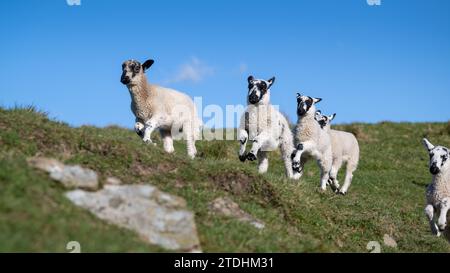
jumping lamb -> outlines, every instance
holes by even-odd
[[[142,64],[135,60],[127,60],[122,65],[122,71],[121,82],[128,87],[131,97],[131,109],[136,118],[135,123],[135,132],[142,138],[144,142],[152,144],[151,135],[155,128],[159,130],[163,143],[164,150],[169,153],[174,152],[173,141],[173,136],[182,131],[187,143],[187,152],[190,157],[194,158],[196,154],[195,142],[199,135],[201,122],[198,118],[195,106],[191,98],[184,94],[177,91],[148,83],[145,73],[153,64],[154,60],[147,60]]]
[[[423,143],[427,150],[430,157],[429,166],[429,170],[433,176],[432,177],[432,183],[427,187],[426,196],[427,204],[425,208],[425,213],[429,222],[432,233],[438,236],[444,231],[447,225],[447,213],[450,207],[450,164],[448,159],[450,158],[450,152],[448,148],[441,146],[435,146],[429,142],[425,137]],[[434,217],[438,215],[437,224]]]
[[[296,149],[292,154],[292,167],[294,172],[302,177],[304,165],[311,157],[318,161],[317,162],[321,171],[321,189],[325,190],[329,180],[332,163],[332,152],[330,136],[328,132],[322,129],[315,119],[316,107],[314,105],[323,99],[306,96],[303,96],[297,93],[297,113],[298,119],[294,133],[295,139]],[[336,190],[340,185],[331,185]]]
[[[331,139],[332,153],[332,164],[329,181],[331,185],[339,185],[337,178],[338,172],[344,163],[346,163],[346,173],[344,185],[339,190],[339,194],[345,195],[352,182],[353,174],[358,165],[359,157],[359,145],[356,137],[352,134],[347,132],[331,129],[330,126],[331,121],[335,118],[336,114],[328,116],[324,115],[319,111],[317,111],[315,117],[322,129],[328,131]]]
[[[300,175],[294,175],[290,156],[294,149],[293,142],[293,136],[287,120],[274,106],[270,104],[270,89],[276,79],[274,77],[268,80],[256,79],[252,76],[248,76],[248,83],[247,108],[240,119],[239,134],[240,147],[239,158],[243,163],[246,159],[252,161],[258,159],[258,169],[259,173],[263,173],[267,172],[269,164],[268,157],[268,152],[279,148],[284,162],[287,177],[294,179],[298,179]],[[250,151],[246,154],[246,146],[248,141],[252,142],[252,146]]]

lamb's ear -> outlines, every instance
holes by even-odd
[[[248,83],[251,84],[254,80],[254,78],[251,74],[248,78]]]
[[[333,114],[328,117],[330,122],[336,117],[336,113]]]
[[[297,102],[300,102],[301,100],[301,96],[303,96],[299,93],[297,93],[296,96]]]
[[[315,104],[321,101],[323,99],[319,98],[312,98],[314,103]]]
[[[275,77],[270,78],[268,81],[267,81],[269,85],[268,88],[270,88],[273,84],[275,80]]]
[[[146,61],[142,64],[143,70],[144,72],[153,65],[154,61],[155,60],[150,59]]]
[[[423,141],[422,141],[425,147],[428,151],[432,151],[430,150],[434,149],[435,146],[428,141],[428,139],[424,138],[423,137]]]

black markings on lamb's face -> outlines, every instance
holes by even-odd
[[[309,110],[313,104],[313,99],[310,97],[303,96],[299,96],[298,98],[297,96],[297,114],[298,116],[302,116],[306,114]]]
[[[436,146],[429,152],[430,158],[429,167],[430,165],[430,172],[434,175],[438,174],[450,158],[449,150],[447,148],[440,146]]]
[[[122,69],[121,82],[126,85],[131,83],[136,76],[137,75],[142,71],[142,67],[140,63],[138,61],[132,60],[127,60],[129,61],[125,61],[122,65]]]
[[[268,80],[256,79],[252,76],[248,76],[248,102],[251,104],[256,104],[261,101],[266,94],[267,94],[275,79],[276,78],[272,78]]]
[[[327,126],[328,122],[328,118],[326,116],[324,117],[320,120],[318,122],[322,129]]]
[[[122,65],[122,69],[121,82],[126,85],[133,84],[138,75],[139,75],[145,72],[154,62],[153,60],[148,60],[142,64],[139,62],[135,60],[127,60],[129,61],[125,61]]]

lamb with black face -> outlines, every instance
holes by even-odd
[[[428,140],[424,139],[423,141],[425,146],[428,150],[430,159],[429,164],[429,170],[431,174],[436,175],[441,172],[441,170],[450,157],[450,153],[448,149],[448,148],[441,146],[435,146],[431,144]]]
[[[248,103],[251,104],[257,104],[264,99],[270,90],[270,88],[274,82],[276,77],[272,77],[272,78],[268,80],[256,79],[252,76],[248,76]]]
[[[297,93],[297,115],[300,117],[305,115],[310,109],[313,104],[316,103],[320,102],[322,99],[318,98],[314,98],[307,96],[302,96],[301,94]]]

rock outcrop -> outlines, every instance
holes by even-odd
[[[209,207],[211,212],[217,214],[225,216],[234,218],[242,222],[248,223],[258,229],[262,229],[266,226],[263,222],[255,218],[240,208],[239,205],[227,197],[220,197],[215,199],[210,203]]]
[[[71,191],[65,194],[74,204],[88,210],[99,218],[108,222],[134,231],[137,233],[149,243],[158,245],[170,250],[193,252],[199,252],[201,251],[193,213],[187,210],[185,200],[181,198],[159,191],[156,187],[148,185],[105,185],[102,190],[95,192],[91,192],[80,190]]]

